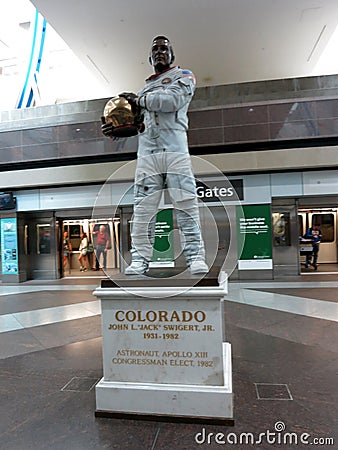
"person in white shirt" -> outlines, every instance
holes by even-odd
[[[88,269],[87,264],[88,266],[87,250],[88,252],[88,239],[87,235],[84,231],[81,236],[81,240],[79,248],[80,253],[78,259],[80,263],[80,271],[87,271]]]

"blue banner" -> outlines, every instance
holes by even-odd
[[[17,233],[17,218],[1,218],[1,249],[2,271],[2,275],[13,274],[18,274],[18,256]]]

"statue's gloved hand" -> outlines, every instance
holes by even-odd
[[[124,92],[120,94],[119,93],[119,97],[122,97],[126,99],[132,106],[135,105],[136,105],[137,98],[138,98],[136,94],[131,92]]]
[[[131,106],[132,110],[133,113],[135,118],[134,123],[137,126],[139,133],[143,133],[145,129],[144,122],[143,124],[144,119],[144,115],[142,113],[141,108],[138,104],[137,101],[138,97],[135,93],[129,92],[124,92],[120,94],[119,93],[119,97],[122,97],[126,99]]]
[[[112,122],[106,122],[105,117],[102,116],[101,119],[102,124],[101,126],[101,130],[103,134],[107,137],[112,137],[114,134],[114,128]]]

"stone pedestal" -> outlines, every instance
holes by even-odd
[[[96,415],[117,415],[166,416],[186,418],[231,420],[233,416],[231,353],[231,345],[225,342],[223,324],[223,301],[226,290],[226,284],[223,280],[222,286],[166,286],[163,279],[163,286],[145,286],[113,287],[102,287],[95,290],[94,295],[101,299],[102,308],[103,364],[103,377],[96,387]]]

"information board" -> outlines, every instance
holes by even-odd
[[[157,215],[155,229],[155,239],[152,260],[150,264],[150,268],[161,267],[174,267],[174,256],[173,227],[173,213],[172,209],[165,209],[158,212]]]
[[[18,274],[18,256],[17,233],[17,218],[1,218],[1,250],[2,272],[3,275],[12,274]]]
[[[238,206],[236,211],[237,223],[238,248],[240,252],[239,256],[238,267],[239,270],[261,270],[272,269],[272,246],[271,223],[271,214],[269,205],[246,205],[244,206]]]

